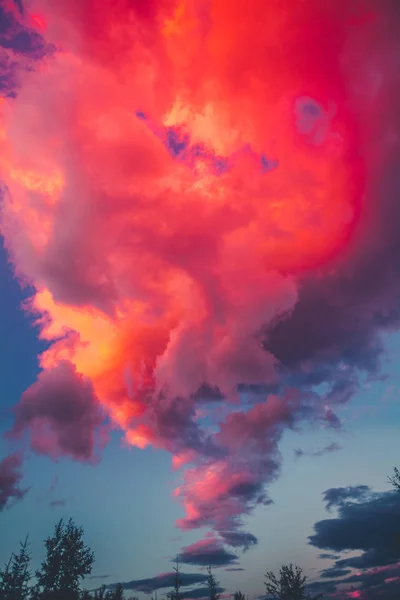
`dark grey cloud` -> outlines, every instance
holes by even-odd
[[[312,452],[306,451],[299,449],[295,449],[294,452],[295,456],[298,458],[305,456],[315,457],[319,457],[342,449],[342,446],[335,442],[332,443],[319,450]]]
[[[219,402],[225,398],[221,393],[218,387],[213,387],[207,384],[203,384],[192,396],[199,402]]]
[[[354,550],[363,551],[359,556],[336,560],[335,565],[341,568],[353,567],[358,568],[363,568],[379,566],[390,564],[400,559],[400,494],[393,491],[374,493],[366,486],[355,486],[357,487],[340,488],[328,490],[324,493],[325,500],[329,499],[328,506],[336,505],[338,512],[338,517],[320,521],[314,524],[315,533],[309,537],[309,543],[318,548],[339,552]]]
[[[51,500],[49,504],[50,508],[56,508],[65,506],[66,502],[66,500],[64,499],[54,499],[56,500]]]
[[[309,537],[309,543],[318,548],[332,550],[336,552],[360,552],[355,555],[342,558],[336,554],[321,554],[320,558],[333,558],[334,564],[320,573],[322,580],[311,583],[310,588],[315,592],[320,591],[327,594],[330,599],[350,598],[340,589],[359,592],[359,600],[391,600],[399,597],[400,589],[400,495],[397,491],[373,492],[368,486],[360,485],[325,490],[323,497],[328,509],[336,508],[338,516],[315,523],[314,528],[315,533]],[[326,579],[333,579],[325,583]]]
[[[208,599],[209,597],[209,591],[207,587],[203,587],[201,588],[193,589],[185,591],[185,599],[188,600],[194,599],[197,600],[203,599]],[[220,586],[217,586],[216,591],[220,594],[224,592],[225,590],[226,589]]]
[[[368,498],[371,493],[369,486],[363,485],[356,485],[358,486],[353,486],[334,488],[329,489],[323,492],[323,497],[327,510],[330,511],[334,507],[339,507],[351,500],[360,500]]]
[[[347,583],[357,584],[362,586],[363,589],[369,589],[379,585],[383,585],[388,580],[396,578],[400,578],[400,564],[394,564],[376,568],[356,573],[348,577],[344,581]]]
[[[373,588],[365,590],[364,591],[361,587],[361,594],[357,600],[398,600],[400,593],[400,587],[398,582],[389,581],[382,584],[378,585]],[[358,593],[360,588],[357,588]]]
[[[340,557],[338,555],[330,553],[322,553],[318,555],[319,558],[324,559],[336,560]]]
[[[223,545],[220,540],[213,538],[206,538],[206,539],[192,544],[183,548],[181,552],[177,557],[180,563],[204,566],[211,565],[215,567],[223,566],[232,564],[236,564],[238,557],[237,555],[227,550]]]
[[[326,578],[339,578],[343,577],[348,574],[352,571],[349,569],[345,569],[337,567],[331,567],[320,572],[321,577]]]
[[[321,449],[312,453],[311,456],[316,456],[316,457],[325,455],[334,452],[338,451],[342,449],[343,449],[341,445],[335,442],[333,442]]]
[[[257,545],[258,541],[257,537],[252,534],[248,532],[234,531],[219,531],[220,535],[226,544],[233,547],[240,547],[247,551],[251,547]]]
[[[400,592],[400,565],[396,564],[364,571],[360,571],[347,577],[343,578],[340,581],[332,582],[326,587],[322,581],[319,587],[320,591],[325,592],[331,600],[356,597],[349,594],[357,593],[358,600],[398,600]],[[318,586],[313,586],[316,591]]]
[[[0,511],[6,508],[8,508],[16,502],[20,500],[25,496],[27,489],[22,489],[20,486],[20,482],[22,478],[22,473],[21,469],[22,465],[22,459],[21,455],[15,453],[7,456],[0,461]]]
[[[128,590],[133,590],[148,593],[164,588],[172,587],[174,582],[175,572],[172,571],[155,576],[151,578],[140,579],[122,583],[123,589]],[[181,573],[180,577],[182,586],[185,587],[187,586],[205,582],[207,579],[207,575],[200,573]],[[117,584],[110,584],[111,585],[107,586],[111,588]]]
[[[201,453],[202,455],[216,458],[224,456],[224,450],[214,444],[212,436],[204,433],[196,422],[195,415],[196,407],[194,398],[190,399],[175,396],[171,396],[160,394],[158,401],[153,403],[152,410],[153,417],[157,425],[157,429],[159,436],[163,439],[166,446],[170,451],[177,453],[181,450],[189,448]]]
[[[311,596],[322,594],[325,600],[326,596],[331,597],[330,595],[335,593],[337,586],[336,582],[333,582],[322,580],[318,581],[310,582],[307,586],[307,591]],[[343,599],[344,600],[345,596]]]

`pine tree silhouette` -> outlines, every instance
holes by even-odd
[[[181,572],[179,562],[177,558],[176,563],[176,564],[173,568],[175,572],[173,584],[174,584],[174,590],[167,594],[167,598],[170,600],[183,600],[184,597],[180,590],[181,590],[182,581],[181,576]]]
[[[219,583],[216,580],[212,572],[211,564],[207,569],[208,577],[207,583],[209,592],[209,599],[212,600],[219,600],[220,596],[218,592],[218,587]]]
[[[29,584],[31,577],[30,563],[31,557],[29,550],[28,535],[22,544],[18,554],[12,554],[10,559],[4,570],[0,570],[0,600],[24,600],[28,599],[30,591]]]

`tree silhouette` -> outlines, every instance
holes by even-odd
[[[118,583],[116,586],[114,591],[112,600],[123,600],[124,597],[123,592],[123,587],[121,583]]]
[[[95,590],[93,596],[90,591],[85,590],[81,596],[81,600],[123,600],[123,587],[121,583],[115,585],[114,589],[108,589],[104,584],[99,588]],[[132,597],[126,600],[138,600],[136,597]]]
[[[29,545],[27,536],[24,542],[20,544],[21,548],[18,554],[12,554],[10,559],[4,570],[0,570],[0,600],[26,600],[29,596],[30,591],[29,584],[31,577],[30,563],[31,557],[30,553],[28,549]]]
[[[182,582],[181,575],[181,571],[178,559],[177,558],[176,564],[173,568],[175,572],[174,579],[173,583],[174,587],[173,591],[167,594],[167,598],[170,600],[183,600],[183,595],[181,591]]]
[[[266,581],[265,582],[266,593],[277,600],[316,600],[322,597],[322,593],[313,598],[306,592],[306,583],[307,579],[300,567],[291,565],[286,566],[282,566],[279,572],[279,578],[272,571],[268,571],[265,576]]]
[[[394,467],[394,472],[393,476],[388,478],[388,480],[392,485],[396,491],[400,492],[400,472],[397,467]]]
[[[33,600],[76,600],[80,595],[80,582],[87,575],[91,573],[94,557],[92,550],[83,543],[83,529],[79,527],[70,519],[66,525],[62,518],[55,527],[53,536],[47,538],[45,542],[46,552],[46,557],[41,566],[40,570],[36,571],[37,584],[33,591]]]
[[[208,577],[207,583],[209,592],[209,599],[212,600],[219,600],[220,596],[218,592],[218,587],[219,583],[216,580],[212,572],[211,564],[207,569]]]
[[[400,472],[398,468],[394,466],[394,473],[392,477],[388,477],[388,481],[392,484],[393,488],[398,492],[400,492]],[[396,536],[397,544],[400,540],[400,533],[398,532],[397,532],[395,538]]]
[[[236,591],[234,594],[233,599],[236,600],[245,600],[245,595],[240,591]]]

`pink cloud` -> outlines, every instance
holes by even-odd
[[[256,0],[251,11],[239,2],[213,0],[200,12],[195,2],[156,0],[147,2],[79,0],[29,0],[30,20],[58,50],[41,58],[37,69],[21,70],[21,88],[15,100],[1,102],[0,169],[7,190],[2,201],[1,231],[17,274],[35,290],[25,309],[36,315],[41,337],[50,344],[40,357],[41,374],[16,406],[13,437],[29,432],[32,449],[39,453],[88,461],[94,458],[97,434],[103,444],[101,404],[114,426],[122,428],[127,442],[142,448],[149,444],[172,452],[175,468],[187,465],[180,491],[187,514],[178,524],[184,529],[210,526],[234,547],[251,539],[237,529],[257,505],[269,503],[265,488],[280,472],[279,442],[284,431],[307,417],[337,428],[341,426],[333,405],[348,399],[358,386],[336,374],[336,362],[357,355],[353,364],[373,371],[378,350],[376,320],[392,322],[387,297],[396,298],[398,218],[397,194],[387,216],[382,209],[381,193],[365,194],[360,155],[379,155],[372,123],[380,130],[370,66],[355,30],[349,2],[305,2],[285,12],[283,4]],[[206,383],[229,413],[216,430],[212,412],[206,426],[200,421],[196,393]],[[306,389],[323,382],[333,386],[324,409],[317,394],[307,403],[302,395],[284,392],[293,370]],[[278,389],[253,407],[239,410],[239,385]],[[376,203],[360,227],[360,207],[363,200]],[[381,72],[390,80],[389,52],[384,51]],[[187,130],[183,152],[177,152],[177,135]],[[278,168],[265,170],[269,155],[278,158]],[[368,234],[370,216],[378,225],[376,236]],[[380,100],[381,113],[397,113]],[[387,261],[386,244],[396,259]],[[386,236],[388,222],[397,232]]]
[[[31,446],[34,451],[40,454],[47,454],[55,458],[59,456],[68,456],[77,460],[90,461],[94,459],[96,432],[100,427],[104,418],[90,381],[78,374],[72,364],[65,361],[55,367],[40,373],[38,380],[27,389],[22,396],[20,403],[15,407],[15,423],[9,436],[19,437],[29,429]]]
[[[265,401],[255,405],[247,411],[232,412],[219,426],[219,430],[213,435],[213,442],[221,452],[221,456],[214,459],[200,460],[197,466],[189,467],[183,475],[183,483],[176,493],[183,498],[187,516],[176,523],[183,529],[191,529],[203,526],[210,526],[221,532],[235,531],[241,524],[243,515],[250,514],[257,505],[271,503],[265,492],[265,485],[275,479],[279,473],[281,459],[278,444],[285,429],[296,427],[302,418],[319,417],[318,409],[308,405],[306,397],[294,391],[288,391],[285,398],[269,395]],[[227,539],[240,541],[231,534]],[[245,548],[247,539],[245,535],[242,540]],[[322,409],[320,417],[325,417]]]

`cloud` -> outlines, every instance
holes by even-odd
[[[96,435],[101,423],[100,403],[113,425],[122,429],[127,443],[143,448],[150,444],[169,451],[183,471],[179,493],[187,514],[177,524],[184,529],[211,527],[217,535],[227,532],[237,548],[254,543],[242,530],[244,517],[270,501],[266,488],[280,473],[279,443],[284,431],[310,421],[335,430],[343,425],[337,411],[359,388],[360,376],[378,377],[383,335],[400,324],[398,269],[399,236],[397,105],[400,78],[393,58],[400,51],[391,2],[372,2],[380,18],[367,20],[344,0],[318,3],[311,0],[281,14],[273,3],[257,0],[252,11],[224,0],[214,0],[200,11],[195,3],[155,0],[150,3],[76,1],[51,3],[44,0],[31,0],[27,11],[7,10],[3,15],[5,61],[2,82],[0,164],[2,179],[1,231],[17,276],[34,290],[24,309],[34,316],[47,349],[40,355],[41,376],[25,393],[15,411],[14,436],[29,431],[34,451],[93,461]],[[249,405],[243,399],[246,390],[261,391]],[[218,552],[229,554],[218,536]],[[141,32],[132,45],[132,28]]]
[[[365,485],[345,488],[334,488],[323,493],[325,498],[336,496],[335,502],[338,509],[338,517],[317,522],[314,526],[315,533],[309,537],[309,543],[318,548],[339,552],[353,550],[362,550],[363,554],[350,558],[340,559],[335,562],[337,567],[369,568],[391,564],[400,558],[400,550],[398,539],[400,532],[396,533],[400,514],[400,495],[393,491],[378,493],[374,493]]]
[[[55,48],[51,45],[46,43],[45,39],[37,32],[33,26],[28,26],[20,20],[23,13],[21,3],[15,3],[15,7],[19,8],[19,13],[15,9],[12,2],[3,2],[0,8],[0,46],[1,50],[0,67],[0,96],[13,98],[21,84],[21,80],[34,66],[38,62],[53,54]]]
[[[334,600],[338,600],[355,598],[361,600],[395,600],[398,596],[400,588],[400,566],[398,564],[362,571],[339,580],[325,583],[324,581],[314,582],[307,587],[314,593],[322,593],[327,594],[327,598]]]
[[[236,567],[238,568],[226,568],[225,571],[232,572],[241,571],[245,571],[245,569],[240,567]]]
[[[123,589],[140,591],[146,593],[150,593],[159,589],[173,586],[175,572],[166,572],[151,578],[140,579],[122,583]],[[180,575],[181,585],[184,587],[198,583],[204,583],[207,579],[207,575],[200,573],[181,573]],[[110,584],[111,587],[116,584]]]
[[[183,483],[175,492],[183,498],[188,517],[177,521],[179,527],[185,530],[207,525],[213,527],[227,542],[247,549],[255,543],[255,537],[240,531],[243,516],[249,514],[258,506],[267,506],[272,503],[265,492],[265,484],[274,481],[279,473],[281,459],[278,449],[278,444],[285,429],[298,427],[302,420],[324,422],[326,409],[314,405],[308,396],[291,389],[284,397],[269,395],[265,402],[256,404],[246,411],[242,410],[230,413],[220,425],[213,438],[214,444],[221,449],[223,458],[203,460],[199,466],[187,468],[183,475]]]
[[[202,566],[207,566],[211,565],[217,567],[231,564],[237,562],[238,556],[231,552],[227,551],[219,540],[213,537],[208,537],[183,548],[178,557],[179,562],[186,564],[190,564]]]
[[[319,457],[342,449],[342,446],[335,442],[332,442],[332,443],[317,451],[311,452],[307,452],[300,449],[295,449],[294,452],[296,457],[299,458],[303,456]]]
[[[334,597],[337,587],[337,583],[324,580],[314,581],[307,584],[307,590],[312,596],[322,594],[324,598],[326,594],[327,595],[331,595],[327,597]]]
[[[209,591],[207,587],[203,587],[201,588],[193,589],[185,591],[185,597],[189,600],[193,599],[197,600],[209,598]],[[220,586],[217,586],[216,591],[218,594],[222,594],[225,590],[226,589]]]
[[[234,531],[220,531],[220,534],[225,543],[230,546],[236,547],[240,547],[247,550],[258,543],[257,537],[252,534],[248,532]]]
[[[0,511],[4,510],[20,500],[24,497],[28,490],[20,488],[19,485],[23,475],[21,471],[22,463],[22,458],[20,454],[15,453],[7,456],[0,461]]]
[[[66,500],[64,499],[54,499],[56,500],[51,500],[49,504],[50,508],[56,508],[65,506],[66,502]]]
[[[323,492],[323,497],[327,510],[330,511],[334,507],[340,507],[352,500],[362,500],[368,498],[372,492],[368,485],[358,485],[356,486],[352,486],[335,488],[331,488]]]
[[[77,373],[74,366],[67,361],[63,361],[53,368],[40,373],[37,381],[23,393],[20,403],[15,407],[15,422],[10,435],[19,438],[26,430],[30,430],[31,449],[40,454],[47,454],[54,457],[65,456],[81,460],[93,460],[95,447],[95,434],[104,419],[92,386],[91,382]]]
[[[357,592],[362,600],[375,600],[375,598],[391,599],[391,594],[399,591],[400,577],[400,528],[398,527],[400,511],[400,495],[395,491],[381,492],[374,492],[367,486],[360,486],[327,489],[323,495],[328,508],[337,507],[338,517],[317,522],[314,526],[315,533],[309,537],[309,543],[316,547],[341,552],[350,552],[354,555],[345,558],[333,555],[334,565],[321,571],[321,577],[332,579],[329,583],[329,589],[333,598],[341,598],[340,594],[349,594],[343,597],[353,597],[349,593]],[[322,581],[312,583],[313,590],[325,588]],[[320,555],[328,558],[330,555]],[[342,587],[345,591],[339,592]],[[357,551],[361,553],[354,556]]]
[[[344,576],[350,573],[352,571],[349,569],[345,569],[337,567],[330,567],[332,568],[325,569],[320,573],[322,578],[339,578]]]
[[[393,597],[395,593],[400,591],[400,564],[387,566],[373,569],[350,576],[345,579],[346,584],[350,584],[350,587],[354,587],[360,594],[361,599],[379,598],[380,597],[385,599]]]
[[[55,475],[52,479],[52,480],[47,493],[50,495],[54,492],[59,485],[59,479],[57,475]]]
[[[357,380],[361,372],[375,377],[380,369],[380,358],[383,350],[382,333],[397,330],[399,325],[398,284],[398,255],[400,240],[399,232],[394,225],[398,218],[397,191],[399,187],[399,176],[395,166],[399,152],[397,136],[400,124],[394,108],[400,82],[392,64],[386,57],[399,54],[399,43],[391,23],[398,18],[398,8],[392,2],[371,2],[375,16],[360,35],[350,37],[343,58],[346,63],[346,73],[354,79],[350,86],[353,102],[359,112],[359,126],[366,146],[362,156],[365,179],[365,204],[354,236],[339,262],[330,272],[321,270],[319,279],[308,277],[304,280],[295,309],[269,332],[265,344],[266,348],[278,358],[285,374],[304,384],[328,383],[331,389],[326,397],[337,402],[347,401],[357,388]],[[372,50],[368,41],[373,31],[377,43]],[[372,113],[378,119],[373,126],[367,122]],[[356,87],[363,88],[365,94],[356,92]],[[386,131],[384,138],[377,131]],[[372,147],[376,148],[377,154],[373,154]],[[379,166],[376,160],[379,155]]]

